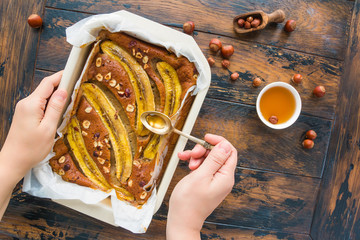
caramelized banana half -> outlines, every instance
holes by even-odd
[[[104,125],[107,129],[109,134],[109,138],[113,148],[115,158],[116,166],[116,178],[120,180],[121,183],[126,183],[127,179],[130,177],[132,169],[132,155],[130,143],[126,129],[119,116],[115,108],[102,90],[94,84],[90,83],[85,83],[81,85],[81,89],[83,90],[83,94],[88,101],[98,113]]]
[[[111,41],[105,41],[101,43],[101,50],[112,58],[119,62],[128,74],[135,93],[137,106],[137,119],[136,126],[137,134],[141,136],[147,135],[149,132],[143,126],[140,120],[141,114],[145,111],[155,111],[155,103],[154,96],[150,81],[148,76],[145,71],[139,63],[125,50]]]
[[[74,117],[73,117],[67,129],[67,140],[69,144],[74,155],[75,159],[83,172],[85,176],[97,185],[103,190],[109,190],[111,187],[106,180],[99,169],[86,149],[84,141],[82,135],[79,130],[76,131],[75,129],[81,129],[78,120]]]

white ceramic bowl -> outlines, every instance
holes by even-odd
[[[273,129],[283,129],[288,127],[292,125],[298,118],[300,114],[302,105],[300,96],[296,89],[289,84],[284,82],[276,82],[269,84],[262,89],[257,98],[256,105],[256,107],[257,113],[262,122],[267,126]],[[291,92],[295,99],[296,108],[295,109],[294,113],[291,118],[287,121],[283,123],[279,124],[274,124],[270,123],[267,119],[264,118],[260,110],[260,100],[264,93],[268,90],[274,87],[283,87],[287,89]]]

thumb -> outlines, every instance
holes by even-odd
[[[227,140],[223,140],[213,148],[202,164],[199,168],[198,170],[204,174],[207,175],[214,175],[225,163],[229,157],[232,151],[231,145]]]
[[[42,123],[46,125],[47,126],[54,126],[56,127],[59,120],[66,101],[67,93],[65,90],[61,89],[57,89],[52,95],[50,99],[46,108],[44,117],[42,121]]]

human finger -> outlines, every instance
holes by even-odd
[[[191,150],[185,150],[187,151],[179,152],[178,155],[179,159],[182,160],[186,161],[190,160],[191,156]]]
[[[64,71],[60,71],[50,76],[46,77],[41,81],[39,85],[34,91],[31,95],[38,97],[39,97],[42,99],[47,99],[51,96],[53,92],[55,87],[59,85],[63,72]]]
[[[194,170],[198,169],[198,168],[202,163],[204,161],[205,157],[200,157],[202,158],[196,158],[198,159],[192,158],[189,160],[189,166],[190,170],[194,171]]]
[[[67,94],[66,90],[61,89],[57,89],[52,95],[50,99],[46,108],[44,117],[41,123],[45,125],[53,130],[57,129],[56,128],[66,101]]]
[[[195,158],[200,158],[204,156],[207,150],[202,146],[200,144],[196,144],[194,148],[192,149],[191,153],[191,157],[197,159]]]
[[[204,138],[205,140],[206,141],[211,144],[214,145],[218,144],[219,143],[224,140],[227,140],[223,137],[218,135],[212,134],[208,134],[210,133],[206,134]]]

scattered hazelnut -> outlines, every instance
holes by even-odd
[[[251,27],[255,28],[259,26],[261,22],[260,23],[260,19],[256,18],[251,22]]]
[[[229,58],[233,55],[234,51],[234,49],[232,45],[226,45],[222,47],[221,50],[222,56],[225,58]]]
[[[272,116],[268,119],[269,121],[269,122],[273,124],[277,124],[278,123],[278,119],[277,116]]]
[[[246,21],[244,25],[245,30],[246,29],[250,29],[251,27],[251,23]]]
[[[105,163],[105,159],[101,158],[102,157],[97,157],[98,162],[102,165]]]
[[[100,58],[99,56],[96,60],[96,67],[100,67],[102,62],[101,56]]]
[[[306,133],[306,138],[309,139],[313,140],[317,137],[317,133],[313,130],[308,130]]]
[[[302,75],[300,74],[296,74],[292,77],[292,81],[297,84],[300,84],[302,80]]]
[[[87,132],[83,131],[82,130],[82,135],[85,136],[89,135],[88,134]]]
[[[58,163],[61,164],[65,162],[65,156],[61,156],[58,160]]]
[[[29,25],[33,28],[40,28],[42,25],[42,19],[39,15],[35,14],[31,14],[28,18],[27,20]]]
[[[88,107],[86,107],[85,110],[86,113],[90,113],[92,111],[92,107],[90,106]]]
[[[107,73],[105,76],[105,80],[110,80],[111,78],[111,72]]]
[[[196,81],[198,77],[198,75],[196,74],[194,74],[193,77]]]
[[[210,66],[213,66],[215,64],[215,60],[211,57],[210,56],[207,60]]]
[[[97,80],[101,82],[103,79],[103,78],[102,74],[98,73],[95,77]]]
[[[230,79],[234,81],[237,80],[239,78],[239,74],[237,72],[233,72],[235,73],[232,73],[230,77],[232,78]]]
[[[127,183],[129,187],[132,187],[133,183],[134,182],[130,179]]]
[[[142,60],[142,61],[145,65],[148,61],[148,56],[144,56]]]
[[[120,97],[126,96],[125,95],[124,91],[119,91],[117,92]]]
[[[134,160],[133,163],[133,165],[139,168],[141,167],[141,163],[137,160]]]
[[[65,171],[63,169],[59,169],[58,175],[59,174],[61,176],[65,175]]]
[[[296,27],[296,21],[294,20],[288,20],[285,25],[284,28],[285,31],[290,32],[294,31]]]
[[[318,97],[319,97],[319,98],[324,96],[326,92],[325,87],[323,86],[318,86],[313,90],[313,94]]]
[[[85,129],[88,129],[90,126],[90,121],[88,120],[84,120],[82,124]]]
[[[110,173],[110,169],[108,167],[104,166],[103,167],[104,174],[105,173],[107,173],[105,174]]]
[[[250,23],[254,20],[252,16],[248,16],[250,17],[247,17],[246,21]]]
[[[109,84],[111,87],[115,87],[117,83],[116,80],[112,79],[113,80],[110,80]]]
[[[261,79],[257,77],[257,78],[254,79],[252,84],[254,88],[255,87],[259,87],[260,86],[262,82]]]
[[[222,67],[227,69],[230,65],[230,61],[225,59],[222,61]]]
[[[183,31],[187,34],[192,34],[195,28],[195,26],[194,22],[190,21],[186,22],[183,24]]]
[[[140,198],[141,199],[145,199],[147,195],[147,192],[145,191],[141,193]]]
[[[139,52],[137,52],[135,56],[137,58],[141,59],[143,57],[141,53]]]
[[[305,139],[302,143],[303,147],[306,149],[312,149],[314,147],[314,143],[313,140],[309,139]]]
[[[146,63],[145,63],[143,68],[146,69],[150,66]]]
[[[120,84],[117,84],[115,87],[115,89],[120,90],[121,88]]]
[[[215,52],[219,51],[222,47],[222,44],[220,40],[215,38],[213,40],[212,38],[209,44],[209,47],[211,51]]]
[[[128,104],[126,108],[126,111],[131,112],[135,111],[134,110],[134,106],[130,104]]]
[[[244,27],[245,21],[245,20],[240,18],[239,20],[238,18],[237,24],[238,22],[238,26],[241,28]]]

